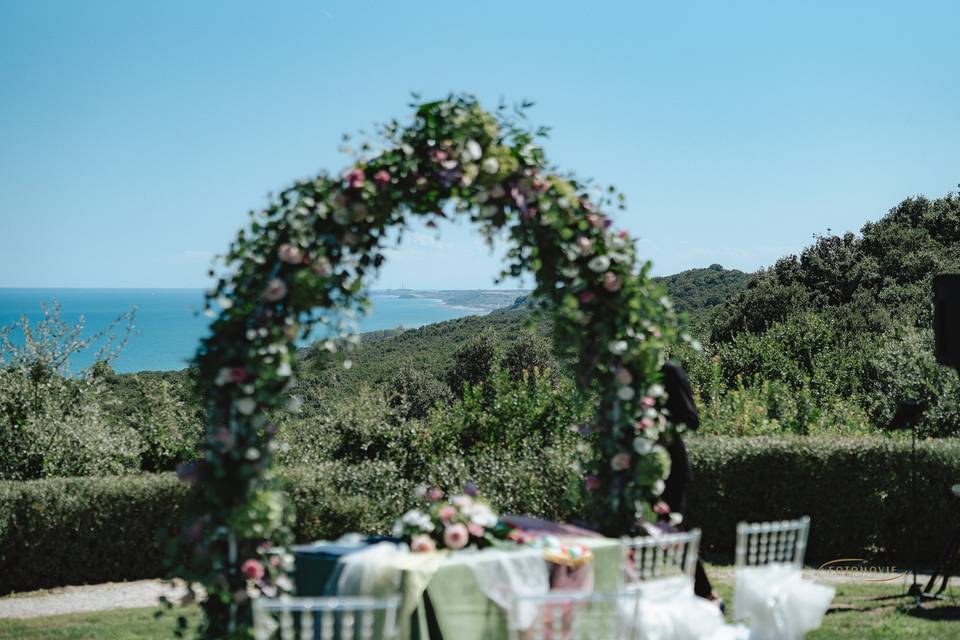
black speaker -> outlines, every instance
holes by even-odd
[[[941,274],[934,277],[933,282],[934,296],[934,313],[935,353],[937,361],[941,364],[960,368],[960,274]]]

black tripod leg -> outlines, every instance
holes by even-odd
[[[924,593],[930,594],[935,587],[937,579],[941,577],[942,581],[939,589],[936,591],[936,595],[940,595],[945,591],[952,573],[952,569],[957,568],[958,564],[958,556],[960,556],[960,521],[957,525],[943,552],[940,561],[937,566],[924,589]]]

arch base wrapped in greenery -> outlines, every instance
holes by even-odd
[[[194,485],[189,518],[183,529],[175,574],[207,587],[205,637],[249,637],[250,597],[288,590],[289,557],[271,551],[290,543],[289,515],[270,473],[275,427],[267,417],[285,403],[295,374],[294,344],[318,321],[328,327],[327,347],[334,351],[351,334],[343,317],[366,308],[365,285],[380,266],[389,231],[414,217],[469,216],[488,240],[505,236],[510,245],[505,276],[531,272],[536,278],[535,298],[554,314],[557,348],[576,357],[579,385],[598,394],[595,421],[580,428],[592,462],[584,472],[592,512],[584,515],[609,535],[633,531],[639,517],[647,517],[669,471],[669,457],[660,443],[672,435],[663,410],[663,389],[658,383],[664,345],[675,338],[676,315],[648,276],[649,265],[638,262],[633,242],[626,232],[616,232],[602,209],[622,205],[622,198],[611,188],[592,197],[587,185],[548,166],[536,134],[519,127],[503,108],[491,115],[471,96],[454,96],[417,106],[411,124],[391,122],[381,127],[382,149],[359,158],[346,173],[300,180],[277,195],[236,238],[225,258],[231,274],[221,280],[207,301],[222,308],[196,357],[202,390],[208,401],[204,458],[180,474]]]

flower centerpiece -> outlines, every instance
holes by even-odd
[[[393,534],[407,542],[413,552],[429,552],[444,548],[458,550],[470,546],[480,548],[491,545],[495,540],[506,538],[510,530],[486,502],[479,498],[477,488],[469,483],[463,493],[449,497],[439,488],[421,488],[417,493],[426,503],[422,509],[411,509],[394,523]]]

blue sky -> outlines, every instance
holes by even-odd
[[[320,169],[340,170],[348,160],[336,151],[339,135],[405,113],[410,90],[432,97],[452,91],[473,91],[486,101],[534,99],[533,120],[554,127],[546,152],[561,166],[622,188],[630,207],[615,220],[639,236],[641,250],[662,274],[713,263],[752,271],[804,246],[815,232],[855,230],[909,195],[940,196],[960,183],[960,85],[958,81],[960,2],[496,2],[166,2],[0,0],[0,286],[201,287],[210,256],[222,249],[268,192]],[[437,235],[418,228],[392,256],[376,286],[470,288],[489,286],[500,264],[469,226],[448,225]]]

